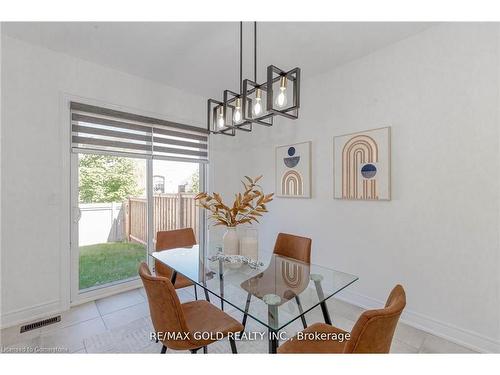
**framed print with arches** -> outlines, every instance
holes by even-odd
[[[297,198],[310,198],[311,194],[311,141],[304,142],[276,147],[276,194],[278,197]]]
[[[334,137],[334,198],[353,200],[390,200],[390,127],[376,129]]]

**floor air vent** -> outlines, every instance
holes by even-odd
[[[61,315],[54,317],[46,319],[32,323],[22,326],[20,330],[20,333],[22,333],[36,329],[52,324],[56,323],[61,321]]]

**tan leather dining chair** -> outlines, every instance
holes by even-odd
[[[207,301],[194,301],[181,304],[174,287],[168,278],[152,276],[146,263],[142,262],[139,268],[139,274],[142,280],[147,295],[152,322],[158,337],[163,345],[161,353],[166,353],[167,348],[178,350],[190,350],[194,355],[201,347],[206,354],[208,345],[219,339],[218,334],[225,338],[231,333],[235,334],[243,330],[243,326],[236,320]],[[228,336],[233,354],[237,352],[234,337]],[[166,333],[175,334],[180,337],[168,337]],[[203,336],[197,337],[197,333],[203,333]]]
[[[401,285],[397,285],[391,292],[383,309],[370,310],[363,312],[351,331],[349,340],[321,340],[305,336],[303,340],[298,340],[296,335],[294,339],[288,340],[278,348],[278,353],[286,354],[293,353],[389,353],[394,333],[400,316],[406,304],[406,297],[404,289]],[[322,323],[316,323],[301,332],[310,334],[317,333],[322,333],[340,336],[345,336],[347,332],[333,326]]]
[[[310,263],[312,239],[308,238],[279,232],[275,242],[273,253],[277,255],[286,257],[306,263]],[[247,313],[249,310],[251,299],[251,293],[248,294],[242,323],[245,327],[247,319]],[[299,296],[293,293],[289,299],[295,298],[300,312],[303,313],[303,311]],[[304,315],[302,315],[301,319],[304,329],[308,326]]]
[[[275,254],[287,257],[301,261],[306,263],[310,263],[311,251],[311,247],[312,241],[310,238],[302,237],[290,234],[283,233],[279,233],[275,242],[274,253]]]
[[[196,240],[194,232],[192,228],[183,228],[183,229],[164,231],[158,231],[156,237],[156,243],[155,247],[156,251],[164,251],[181,247],[190,247],[196,245]],[[171,279],[173,271],[171,268],[155,259],[155,271],[156,275]],[[197,299],[197,287],[189,279],[179,273],[175,280],[175,289],[179,289],[193,285],[195,294],[195,299]]]

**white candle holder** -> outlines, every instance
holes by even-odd
[[[239,246],[241,255],[253,260],[258,261],[258,231],[255,229],[246,229],[244,236],[240,240],[240,244]]]

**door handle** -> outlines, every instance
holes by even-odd
[[[78,207],[74,207],[75,212],[77,213],[76,218],[74,218],[73,222],[76,223],[78,223],[80,221],[81,217],[81,209]]]

